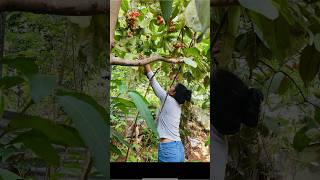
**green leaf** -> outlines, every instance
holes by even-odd
[[[94,100],[91,96],[81,93],[74,92],[70,92],[59,90],[57,93],[58,96],[71,96],[76,98],[89,104],[95,108],[100,114],[102,116],[106,123],[109,123],[109,117],[108,113],[105,109],[104,107],[103,107]]]
[[[111,137],[115,137],[116,139],[117,140],[121,143],[127,146],[128,147],[132,147],[130,145],[121,134],[117,132],[111,128],[110,129],[110,133]]]
[[[121,150],[111,143],[110,144],[110,148],[111,152],[115,153],[120,156],[122,156],[123,155],[121,151]]]
[[[229,10],[228,11],[228,30],[229,34],[233,35],[231,36],[236,36],[237,34],[240,21],[241,9],[240,7],[236,6],[231,6]]]
[[[16,76],[6,76],[1,79],[0,80],[0,87],[3,87],[4,89],[8,89],[12,87],[16,86],[24,82],[24,79],[22,77]]]
[[[56,77],[51,75],[35,74],[31,74],[33,75],[28,75],[28,79],[30,87],[30,93],[32,98],[34,102],[38,103],[41,99],[42,98],[49,95],[53,93],[57,83],[56,82]]]
[[[166,23],[168,23],[168,21],[171,15],[172,11],[173,0],[160,0],[159,3],[160,1],[161,12],[162,10],[162,15]]]
[[[290,28],[291,28],[285,19],[281,16],[275,20],[273,21],[269,20],[263,16],[259,14],[252,12],[249,13],[249,14],[255,25],[255,31],[258,36],[265,45],[265,46],[269,48],[280,63],[282,63],[285,58],[287,57],[289,49],[290,49],[291,45],[291,35]]]
[[[125,12],[127,12],[129,9],[129,4],[128,0],[122,0],[121,3],[121,9]]]
[[[320,52],[320,33],[317,33],[314,37],[314,44],[316,49]]]
[[[34,59],[36,58],[22,57],[5,57],[2,61],[2,63],[14,68],[15,68],[20,71],[24,74],[26,75],[31,74],[37,73],[39,71]]]
[[[83,143],[79,136],[74,133],[71,128],[66,128],[65,126],[61,125],[59,125],[50,120],[35,116],[29,116],[26,115],[22,116],[18,116],[13,118],[10,122],[7,130],[11,131],[14,130],[24,128],[31,128],[40,132],[47,136],[50,140],[58,144],[74,147],[83,147]]]
[[[21,134],[11,142],[13,143],[22,142],[26,147],[32,150],[35,154],[41,158],[49,165],[55,166],[55,167],[59,166],[60,162],[60,160],[59,156],[54,148],[51,144],[49,139],[47,139],[45,135],[36,131],[28,131],[28,132]]]
[[[131,108],[135,107],[135,105],[132,101],[122,98],[116,97],[112,97],[113,104],[114,103],[120,103],[126,105],[126,106]]]
[[[285,76],[282,80],[279,88],[278,89],[278,93],[282,95],[290,88],[290,82],[289,78]]]
[[[320,63],[320,52],[316,50],[314,46],[308,46],[303,49],[300,59],[299,70],[300,76],[302,79],[306,87],[312,80],[313,80],[319,71]]]
[[[195,0],[195,4],[197,12],[198,17],[201,23],[202,29],[201,33],[202,32],[203,32],[209,27],[210,23],[210,0]]]
[[[278,10],[273,5],[271,1],[269,0],[239,0],[239,2],[241,5],[242,6],[249,9],[261,14],[268,18],[272,20],[276,19],[279,15]]]
[[[202,24],[199,19],[196,6],[196,2],[195,0],[191,0],[186,9],[184,12],[185,20],[186,20],[186,24],[189,28],[190,26],[194,31],[198,32],[202,32],[204,28],[203,29]],[[187,34],[188,36],[188,31]]]
[[[186,63],[188,65],[193,66],[191,67],[195,68],[197,67],[197,63],[191,59],[189,58],[183,58],[185,64]]]
[[[270,84],[271,79],[272,81],[269,91],[272,93],[277,93],[285,76],[283,73],[279,72],[275,74],[273,78],[272,76],[266,84]]]
[[[5,103],[4,96],[1,88],[0,91],[0,116],[1,118],[3,114],[5,109]]]
[[[135,105],[141,116],[145,119],[148,126],[158,137],[158,134],[156,126],[150,110],[149,109],[147,104],[147,100],[137,92],[135,91],[130,91],[128,94],[129,96],[133,101]]]
[[[103,116],[101,114],[96,108],[87,102],[88,98],[86,95],[81,96],[79,95],[76,97],[69,95],[65,95],[61,96],[58,96],[58,103],[62,106],[64,111],[68,114],[68,116],[72,118],[75,128],[79,131],[80,135],[91,152],[93,156],[93,161],[95,166],[102,174],[106,176],[107,174],[108,149],[107,150],[108,144],[108,129]]]
[[[0,169],[0,179],[7,180],[13,180],[22,179],[22,178],[15,174],[5,169]]]
[[[219,65],[220,67],[228,69],[232,61],[232,55],[234,48],[235,37],[229,33],[224,33],[221,39],[223,39],[221,46],[220,51],[218,54]]]
[[[294,150],[295,149],[299,152],[303,151],[303,149],[307,147],[311,141],[311,140],[306,134],[306,132],[310,129],[308,128],[310,127],[306,126],[302,128],[295,134],[294,138],[293,143]]]
[[[199,49],[196,48],[196,47],[193,47],[189,48],[185,48],[183,49],[184,53],[184,56],[187,57],[201,57]]]

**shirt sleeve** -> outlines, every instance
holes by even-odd
[[[160,85],[155,78],[156,77],[151,77],[155,74],[151,71],[146,74],[151,84],[151,86],[153,89],[156,95],[160,100],[161,101],[163,101],[165,98],[167,93]]]

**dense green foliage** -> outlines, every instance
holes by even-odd
[[[156,78],[164,89],[168,89],[174,78],[177,74],[177,82],[181,82],[193,91],[192,99],[192,103],[185,105],[181,121],[181,133],[186,148],[189,143],[189,137],[194,136],[200,140],[200,144],[207,144],[206,151],[208,151],[208,144],[209,132],[203,128],[195,129],[191,130],[190,124],[198,122],[195,119],[201,119],[200,114],[204,115],[209,113],[209,91],[210,53],[209,49],[210,45],[209,35],[209,1],[186,1],[182,0],[166,1],[161,2],[132,0],[130,1],[124,0],[122,2],[115,34],[115,43],[112,51],[112,55],[128,60],[137,61],[140,59],[156,55],[160,55],[169,58],[182,58],[185,64],[172,64],[165,62],[156,62],[151,64],[154,72],[158,69]],[[145,76],[143,67],[134,67],[112,66],[111,95],[111,126],[114,132],[118,132],[117,136],[113,136],[111,144],[113,151],[110,161],[149,162],[157,161],[157,150],[158,140],[155,125],[156,115],[161,105],[149,86],[149,91],[147,90],[149,82]],[[191,158],[192,154],[188,157],[189,161],[208,161],[208,156],[206,159],[196,158]],[[208,9],[206,12],[200,11],[201,8]],[[127,157],[128,145],[131,150]],[[195,109],[200,110],[194,114]],[[135,121],[137,124],[136,128],[134,128]],[[194,153],[189,147],[190,153]]]
[[[319,114],[320,110],[319,89],[319,75],[320,51],[319,47],[320,19],[320,1],[309,1],[267,0],[255,1],[239,0],[240,5],[221,8],[211,8],[212,20],[211,24],[214,35],[218,36],[215,46],[221,51],[215,55],[221,66],[234,72],[246,81],[248,85],[261,89],[265,97],[262,114],[262,120],[257,128],[251,129],[243,127],[240,133],[229,138],[229,161],[227,171],[227,179],[286,179],[290,176],[294,179],[313,179],[318,176],[319,169],[320,131],[320,123]]]
[[[2,115],[0,133],[0,177],[4,179],[10,179],[14,177],[13,173],[24,179],[45,178],[53,179],[73,177],[80,177],[86,172],[92,176],[107,176],[108,146],[107,110],[108,93],[106,89],[106,82],[104,78],[108,72],[106,63],[107,53],[107,16],[81,17],[66,17],[15,12],[6,14],[5,44],[4,57],[1,61],[2,75],[0,79],[1,104],[0,111]]]

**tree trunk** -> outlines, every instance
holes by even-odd
[[[3,58],[4,52],[4,46],[5,30],[5,14],[6,13],[2,12],[0,14],[0,80],[2,77],[2,73],[3,69],[2,68],[2,64],[1,62]]]
[[[109,10],[110,5],[109,0],[0,0],[0,11],[24,11],[43,14],[69,15],[76,16],[82,16],[102,14],[106,14]]]

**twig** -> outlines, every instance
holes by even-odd
[[[304,94],[302,90],[293,78],[287,73],[281,70],[275,70],[273,67],[266,63],[260,60],[259,62],[260,62],[269,68],[275,73],[278,73],[279,72],[285,75],[295,86],[298,90],[300,95],[302,96],[303,100],[304,103],[308,103],[308,104],[312,105],[317,108],[320,109],[320,106],[315,104],[307,99]]]
[[[24,107],[22,111],[21,110],[20,114],[24,114],[30,106],[34,104],[33,100],[30,100],[26,107]]]

